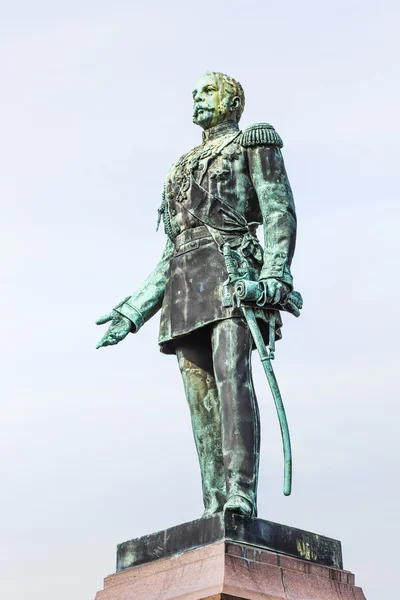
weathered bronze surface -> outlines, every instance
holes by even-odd
[[[281,338],[281,310],[299,316],[302,303],[301,295],[293,291],[293,281],[290,267],[295,247],[296,219],[294,203],[281,152],[282,140],[269,123],[257,123],[240,132],[238,124],[244,108],[244,92],[238,81],[220,73],[208,73],[199,80],[193,93],[193,121],[204,129],[202,143],[181,157],[171,168],[167,176],[159,216],[163,221],[167,238],[164,252],[158,264],[138,290],[97,321],[98,324],[111,323],[97,347],[117,344],[131,332],[135,333],[161,308],[159,343],[163,353],[176,354],[190,410],[203,483],[204,518],[222,511],[230,511],[253,517],[257,515],[257,487],[260,438],[258,408],[251,375],[251,353],[256,344],[265,369],[279,415],[285,452],[285,494],[290,493],[291,475],[290,439],[283,407],[271,364],[276,340]],[[262,223],[264,230],[264,249],[260,244],[255,231]]]

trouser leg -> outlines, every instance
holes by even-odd
[[[193,432],[201,471],[203,496],[205,511],[203,517],[221,511],[226,501],[226,492],[221,437],[221,429],[220,406],[217,388],[213,371],[210,335],[209,329],[205,329],[200,332],[196,332],[176,342],[176,352],[184,386],[186,396],[190,409]]]
[[[221,406],[222,436],[222,444],[224,467],[228,501],[225,508],[256,516],[257,492],[260,440],[259,412],[253,384],[251,368],[252,339],[246,323],[241,319],[227,319],[214,323],[212,331],[212,345],[214,373]]]

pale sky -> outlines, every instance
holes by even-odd
[[[342,540],[345,569],[353,571],[368,600],[392,597],[399,539],[399,268],[398,156],[400,81],[398,1],[281,2],[259,1],[148,2],[89,0],[14,0],[0,5],[1,136],[0,141],[2,217],[1,230],[1,321],[2,459],[0,597],[9,600],[87,600],[102,588],[102,579],[115,570],[115,544],[199,517],[202,511],[200,478],[185,398],[175,358],[157,352],[158,315],[117,347],[94,350],[102,331],[93,321],[135,290],[156,263],[164,245],[164,232],[154,233],[164,177],[173,161],[200,141],[201,131],[191,123],[191,89],[206,70],[223,71],[239,80],[246,91],[246,105],[242,126],[265,120],[273,124],[285,142],[283,151],[298,210],[298,245],[291,272],[305,302],[300,320],[287,315],[275,364],[289,420],[294,456],[293,496],[282,495],[283,465],[279,428],[273,402],[256,355],[252,358],[263,425],[258,516]]]

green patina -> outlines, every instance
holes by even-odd
[[[202,143],[182,156],[171,168],[166,180],[159,216],[164,222],[166,245],[161,259],[144,283],[96,323],[110,325],[97,347],[117,344],[131,332],[135,333],[161,308],[159,343],[163,353],[176,354],[190,411],[203,484],[204,516],[209,516],[222,510],[237,512],[247,516],[256,516],[260,433],[258,408],[251,375],[251,352],[257,346],[274,398],[282,431],[285,456],[285,494],[289,494],[291,486],[291,462],[290,441],[284,408],[271,364],[275,349],[275,341],[281,337],[282,310],[299,317],[302,301],[300,294],[294,291],[290,266],[295,248],[296,220],[294,203],[281,152],[282,140],[270,123],[257,123],[240,132],[238,124],[243,111],[245,98],[242,86],[232,78],[220,73],[205,73],[193,90],[193,121],[203,129]],[[255,233],[259,224],[264,226],[264,243],[262,247]]]

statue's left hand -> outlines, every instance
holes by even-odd
[[[266,304],[284,304],[291,289],[287,284],[277,279],[273,278],[268,278],[261,281],[265,285],[266,293]]]
[[[103,346],[114,345],[123,340],[131,330],[131,320],[114,310],[109,313],[99,318],[96,322],[97,325],[101,325],[111,321],[108,329],[95,348],[97,349]]]

